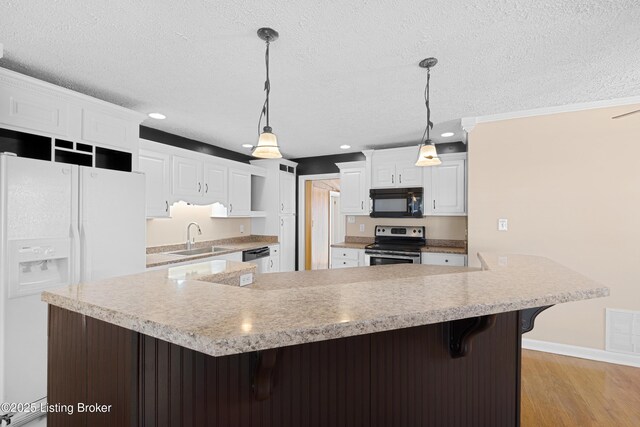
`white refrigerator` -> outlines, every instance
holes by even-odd
[[[140,174],[93,168],[17,157],[0,153],[0,402],[18,403],[37,402],[46,397],[47,335],[47,305],[40,300],[40,294],[43,290],[110,277],[142,272],[145,268],[145,178]],[[23,413],[9,413],[0,410],[0,425],[4,425],[1,418],[11,419],[11,425],[19,425],[36,417]],[[44,418],[40,417],[28,426],[44,425]]]

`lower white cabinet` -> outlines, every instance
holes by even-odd
[[[331,249],[331,262],[330,269],[340,268],[355,267],[364,266],[364,249],[345,248],[333,247]]]
[[[270,252],[270,256],[268,262],[268,272],[272,273],[280,271],[280,245],[269,245]]]
[[[422,264],[432,265],[451,266],[467,266],[467,255],[461,254],[435,253],[423,253],[421,259]]]

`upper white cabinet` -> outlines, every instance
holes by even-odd
[[[204,163],[203,171],[204,173],[204,178],[203,197],[207,200],[224,204],[228,204],[228,169],[226,166],[212,163]]]
[[[129,148],[132,144],[136,144],[139,134],[139,127],[137,123],[133,123],[115,112],[88,108],[82,108],[82,115],[81,140],[85,142],[93,143],[121,148]]]
[[[423,186],[423,181],[422,168],[414,166],[417,156],[417,147],[402,147],[404,148],[378,150],[374,150],[371,162],[371,188],[383,188],[406,187]]]
[[[245,171],[229,168],[229,184],[228,207],[228,216],[251,216],[251,174]]]
[[[340,210],[342,214],[359,215],[369,215],[369,197],[366,175],[366,169],[365,162],[360,162],[356,162],[336,163],[340,170],[340,189],[341,195]]]
[[[169,200],[171,191],[170,186],[171,167],[170,164],[170,156],[166,154],[144,150],[140,150],[139,155],[139,170],[145,174],[146,186],[146,213],[147,217],[169,217]]]
[[[439,155],[442,161],[441,165],[429,167],[425,167],[425,178],[424,182],[425,196],[425,214],[430,215],[466,215],[466,153],[457,153]]]
[[[9,85],[3,85],[0,89],[0,122],[24,129],[44,132],[59,136],[68,136],[69,132],[68,116],[69,112],[69,102],[63,98],[50,95],[46,93],[21,87],[13,87]]]
[[[203,187],[203,162],[200,160],[178,156],[172,156],[172,170],[173,184],[172,188],[173,194],[179,197],[182,196],[201,196]]]
[[[280,210],[280,214],[294,214],[296,210],[295,207],[295,175],[291,173],[283,171],[279,171],[279,190]]]

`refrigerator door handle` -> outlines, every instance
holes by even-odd
[[[88,243],[88,239],[87,224],[83,222],[80,232],[81,241],[82,241],[81,249],[83,257],[81,264],[82,264],[82,268],[81,281],[86,282],[91,280],[91,268],[92,262],[90,245]]]
[[[72,225],[70,228],[71,241],[70,272],[70,284],[78,284],[80,280],[80,239],[79,232],[77,226]]]

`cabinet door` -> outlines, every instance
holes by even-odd
[[[375,155],[372,164],[372,179],[371,188],[383,188],[396,187],[399,185],[396,177],[396,165],[395,161],[376,160]]]
[[[341,206],[340,207],[341,213],[348,214],[368,214],[368,194],[366,194],[365,168],[348,168],[341,170],[340,175]]]
[[[139,170],[145,174],[146,214],[147,217],[169,217],[169,196],[170,190],[169,186],[170,178],[170,155],[143,150],[139,150]]]
[[[23,128],[27,130],[33,130],[51,133],[62,136],[67,136],[69,132],[68,125],[68,117],[69,107],[67,102],[59,98],[21,88],[15,88],[8,86],[4,86],[0,92],[0,123],[3,123]]]
[[[82,128],[81,132],[82,140],[91,143],[95,143],[118,147],[130,150],[133,148],[128,141],[137,139],[139,131],[139,126],[131,121],[100,111],[96,111],[84,108],[82,111]]]
[[[268,264],[268,272],[280,272],[280,245],[273,245],[269,246],[270,250],[270,256]]]
[[[229,191],[228,198],[229,202],[228,211],[228,216],[249,216],[251,212],[251,176],[249,172],[233,169],[229,169]]]
[[[228,170],[226,166],[208,163],[204,163],[204,186],[203,191],[204,203],[208,204],[217,202],[226,205],[228,202],[228,181],[227,183]]]
[[[201,196],[203,188],[202,184],[203,166],[202,162],[197,160],[175,156],[173,156],[173,172],[172,176],[173,180],[173,193],[175,197],[179,197],[186,196],[190,197],[197,196]]]
[[[410,162],[396,163],[396,169],[397,187],[423,187],[423,167],[415,167],[415,161]]]
[[[464,214],[466,209],[465,202],[465,190],[466,186],[465,179],[465,160],[450,160],[431,168],[431,210],[433,214]]]
[[[286,272],[295,271],[295,215],[280,215],[280,230],[279,234],[280,252],[280,272]]]
[[[457,254],[435,253],[423,253],[421,263],[430,265],[453,266],[466,266],[467,262],[467,256],[463,254]]]
[[[280,200],[279,211],[282,214],[295,214],[295,175],[287,172],[279,171],[279,196]]]

